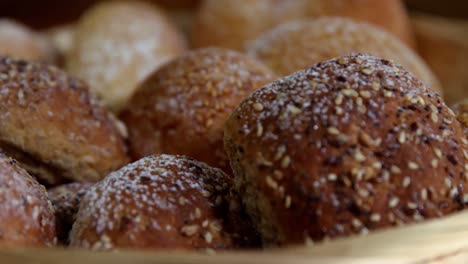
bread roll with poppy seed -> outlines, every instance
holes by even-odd
[[[465,208],[468,198],[465,185],[468,177],[465,152],[467,148],[462,127],[440,96],[429,89],[412,74],[392,62],[369,55],[357,55],[340,57],[320,63],[274,82],[256,91],[238,107],[227,122],[225,130],[225,145],[235,176],[236,187],[240,190],[246,207],[264,238],[264,243],[268,245],[285,245],[345,236],[353,234],[366,234],[372,230],[405,224],[442,216]]]
[[[230,173],[229,165],[223,149],[223,132],[224,124],[228,117],[241,101],[256,89],[273,80],[270,70],[262,64],[240,53],[218,48],[207,48],[193,51],[168,63],[152,74],[137,91],[121,115],[121,119],[126,123],[129,131],[130,152],[135,160],[152,154],[161,153],[185,155],[195,158],[212,166],[222,168],[225,172]]]
[[[49,199],[51,201],[55,211],[56,223],[57,237],[59,242],[63,245],[67,245],[69,233],[75,220],[79,207],[82,198],[90,187],[94,184],[93,183],[85,182],[83,183],[76,182],[57,186],[48,190]]]
[[[119,168],[128,162],[127,151],[123,136],[125,128],[89,91],[85,83],[69,76],[58,68],[44,64],[27,62],[0,56],[0,149],[10,156],[18,160],[25,169],[42,183],[49,185],[56,185],[63,182],[76,181],[96,181],[102,178],[109,172]]]
[[[220,249],[227,249],[240,247],[251,241],[249,236],[256,233],[237,233],[241,225],[249,226],[246,219],[239,219],[239,199],[231,190],[233,180],[220,170],[210,167],[205,164],[183,156],[157,155],[144,158],[113,173],[92,187],[83,198],[71,234],[71,246],[100,250],[109,250],[117,248],[155,248],[201,250],[209,251]]]
[[[45,188],[41,185],[23,169],[19,166],[15,160],[7,157],[2,153],[0,153],[0,244],[0,248],[33,247],[41,247],[54,245],[56,241],[54,212],[47,195]]]
[[[11,56],[16,58],[36,61],[51,62],[54,60],[54,53],[53,47],[50,41],[23,25],[15,21],[7,19],[0,19],[0,56]]]
[[[340,56],[349,55],[354,52],[366,52],[387,59],[391,59],[406,67],[427,84],[427,86],[441,92],[441,87],[436,77],[422,59],[412,50],[394,36],[370,24],[357,22],[346,18],[329,17],[310,20],[301,20],[288,22],[261,34],[247,45],[246,51],[249,55],[258,59],[263,62],[279,75],[284,76],[308,67],[316,63]]]
[[[378,26],[395,35],[411,47],[414,42],[408,17],[401,1],[395,0],[376,1],[372,0],[297,0],[293,1],[285,0],[245,0],[241,1],[233,0],[206,0],[201,3],[194,25],[192,37],[192,44],[196,47],[216,46],[241,50],[245,48],[245,42],[254,38],[261,33],[289,20],[327,16],[348,17],[355,20],[364,21]]]
[[[182,54],[185,50],[185,42],[182,35],[166,16],[163,11],[150,4],[138,1],[124,2],[111,2],[99,3],[84,14],[78,23],[75,34],[75,43],[67,58],[67,68],[69,72],[89,82],[92,88],[114,112],[120,111],[139,84],[153,71],[161,65],[174,57]]]

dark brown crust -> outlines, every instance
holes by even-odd
[[[68,239],[69,233],[76,218],[76,214],[78,211],[81,200],[87,191],[94,183],[80,183],[76,182],[58,186],[48,190],[49,198],[55,210],[57,237],[59,243],[63,245],[67,245],[69,243]]]
[[[158,155],[144,158],[113,173],[92,187],[83,198],[71,235],[71,246],[100,250],[109,250],[115,248],[162,248],[198,250],[210,250],[236,248],[244,243],[243,234],[237,234],[238,226],[242,224],[239,220],[237,212],[239,208],[238,200],[231,191],[232,181],[226,174],[205,164],[183,156]]]
[[[25,168],[44,183],[51,185],[70,180],[81,181],[97,181],[111,171],[119,168],[127,163],[128,159],[125,145],[115,118],[89,93],[88,88],[83,82],[67,76],[64,72],[52,66],[12,59],[7,57],[0,57],[0,138],[0,146],[11,155],[26,164]]]
[[[315,18],[325,16],[332,16],[347,17],[355,20],[367,22],[378,26],[394,34],[410,46],[414,46],[414,41],[409,20],[401,0],[387,0],[383,1],[367,0],[298,0],[294,1],[286,0],[245,0],[241,1],[235,0],[206,0],[201,3],[194,25],[192,36],[192,43],[194,47],[215,46],[243,50],[245,42],[256,37],[261,33],[275,26],[290,20],[306,18]]]
[[[258,224],[267,244],[290,244],[356,234],[365,234],[371,230],[438,217],[464,208],[468,198],[464,185],[468,178],[466,139],[461,126],[450,109],[445,105],[439,95],[426,88],[422,82],[399,66],[388,61],[367,55],[353,55],[327,61],[279,80],[258,90],[242,103],[228,121],[225,130],[225,147],[235,174],[236,185],[242,192],[247,208]]]
[[[224,124],[228,117],[241,101],[256,89],[273,80],[272,75],[268,69],[259,62],[237,52],[215,48],[209,48],[193,51],[167,64],[154,73],[145,82],[137,91],[126,108],[121,115],[122,120],[126,123],[129,131],[130,152],[135,160],[153,154],[161,153],[185,155],[195,158],[230,173],[229,165],[223,149],[223,132]]]
[[[47,195],[45,188],[41,185],[23,169],[19,167],[16,161],[0,153],[0,247],[6,247],[10,248],[19,247],[38,247],[51,246],[56,243],[55,232],[55,223],[54,212]]]

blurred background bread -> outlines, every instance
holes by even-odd
[[[468,20],[457,19],[419,14],[411,16],[417,41],[419,53],[433,70],[441,82],[444,92],[444,98],[448,104],[452,104],[463,98],[468,97]]]

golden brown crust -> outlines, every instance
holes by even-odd
[[[285,76],[299,70],[307,68],[316,63],[340,56],[348,55],[354,52],[366,52],[387,59],[392,60],[406,67],[425,82],[427,86],[441,92],[440,84],[435,76],[421,58],[398,39],[392,35],[370,24],[357,22],[349,19],[336,17],[332,18],[320,18],[312,20],[299,20],[286,23],[263,33],[247,44],[247,53],[263,62],[281,76]]]
[[[192,42],[195,47],[216,46],[242,50],[246,41],[254,38],[261,33],[275,26],[290,20],[305,18],[314,18],[324,16],[343,16],[377,25],[394,34],[404,42],[412,46],[414,41],[406,12],[400,0],[387,0],[383,1],[367,0],[297,0],[293,1],[287,0],[245,0],[241,1],[233,0],[206,0],[201,4],[194,27]]]
[[[119,131],[119,126],[114,117],[89,93],[87,85],[80,81],[70,77],[55,67],[37,63],[31,63],[6,57],[0,57],[0,138],[0,148],[17,159],[25,165],[26,169],[44,183],[51,185],[66,181],[97,181],[110,172],[126,164],[128,160],[124,140]]]
[[[240,105],[227,122],[225,133],[225,147],[235,174],[236,185],[241,191],[248,210],[258,225],[267,244],[283,244],[300,243],[310,240],[316,241],[353,234],[366,234],[371,230],[438,217],[463,209],[468,201],[468,195],[464,186],[468,178],[467,163],[467,142],[461,126],[450,109],[445,105],[440,96],[429,89],[413,75],[391,62],[368,55],[352,55],[327,61],[274,82],[256,91]]]
[[[48,62],[52,62],[54,59],[53,44],[47,39],[23,25],[8,19],[0,19],[0,54],[4,56],[11,56],[17,58],[36,61]]]
[[[82,197],[86,194],[87,190],[95,183],[80,183],[76,182],[58,186],[50,189],[48,191],[49,198],[54,208],[55,212],[56,225],[57,235],[58,242],[66,246],[69,242],[69,233],[76,218],[76,214],[77,214]]]
[[[231,173],[223,148],[223,130],[224,124],[228,117],[241,101],[256,89],[273,80],[272,73],[262,64],[237,52],[215,48],[208,48],[193,51],[166,64],[148,78],[135,94],[121,116],[128,128],[131,154],[136,159],[152,154],[161,153],[187,155]]]
[[[444,98],[449,105],[457,102],[462,98],[468,97],[468,77],[467,73],[468,63],[468,22],[463,20],[450,19],[424,15],[412,16],[412,20],[418,44],[418,49],[421,55],[439,78],[441,82],[444,92]]]
[[[138,85],[142,81],[153,71],[162,64],[186,51],[183,37],[171,23],[163,11],[149,4],[137,1],[125,2],[107,2],[99,3],[84,14],[77,26],[75,37],[75,44],[67,59],[67,69],[73,74],[89,82],[91,87],[105,102],[111,109],[118,112],[124,106]]]
[[[19,167],[16,161],[0,153],[0,247],[14,248],[15,247],[41,247],[54,245],[56,241],[55,232],[55,223],[54,212],[47,195],[45,188],[41,185],[23,169]]]
[[[83,198],[76,220],[71,233],[71,246],[100,250],[108,250],[116,248],[162,248],[200,250],[226,249],[239,247],[240,234],[236,234],[237,227],[232,225],[237,216],[233,216],[239,207],[237,198],[231,191],[232,179],[220,170],[210,167],[205,164],[183,156],[158,155],[144,158],[113,173],[92,187]]]

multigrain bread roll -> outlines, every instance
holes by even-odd
[[[432,69],[440,80],[444,91],[444,98],[448,104],[452,104],[463,98],[468,97],[468,33],[468,20],[460,20],[436,17],[425,15],[414,15],[412,20],[415,31],[419,51],[421,55]]]
[[[232,179],[220,170],[210,167],[205,164],[183,156],[158,155],[146,157],[111,174],[91,188],[83,198],[71,235],[71,246],[99,250],[109,250],[117,248],[157,248],[199,250],[206,250],[209,254],[212,250],[236,248],[244,246],[246,242],[251,242],[251,236],[255,237],[255,233],[237,233],[242,225],[249,227],[247,219],[239,217],[239,198],[231,191]]]
[[[52,44],[47,40],[49,39],[43,37],[39,34],[26,27],[26,26],[12,20],[6,19],[0,19],[0,56],[11,56],[17,58],[31,60],[35,61],[50,62],[54,61],[54,50]]]
[[[27,62],[0,56],[0,149],[10,156],[18,160],[25,169],[42,183],[52,185],[70,181],[97,181],[110,172],[119,168],[128,162],[127,151],[124,141],[125,126],[118,121],[89,91],[85,83],[69,76],[55,67],[44,64]]]
[[[94,183],[86,182],[81,183],[77,182],[66,184],[49,189],[48,192],[49,198],[53,206],[55,212],[56,226],[56,230],[58,242],[63,245],[67,245],[69,241],[68,242],[69,233],[76,218],[76,214],[77,214],[82,197],[86,194],[87,191]]]
[[[31,247],[38,247],[51,246],[56,243],[54,212],[47,195],[45,188],[41,185],[23,169],[19,166],[15,160],[7,157],[2,153],[0,153],[0,235],[0,248]]]
[[[89,82],[92,88],[104,101],[111,109],[118,112],[124,105],[142,80],[149,74],[162,64],[185,51],[185,43],[183,37],[171,23],[163,12],[152,5],[138,1],[124,2],[111,2],[98,3],[84,14],[77,26],[74,46],[67,57],[67,68],[69,72]]]
[[[262,34],[247,44],[246,50],[249,55],[262,61],[280,76],[285,76],[299,70],[307,68],[316,63],[340,56],[349,55],[354,52],[363,52],[372,54],[386,59],[390,59],[406,67],[433,89],[440,92],[441,88],[438,80],[421,58],[398,39],[392,35],[370,24],[357,22],[349,19],[335,17],[333,18],[323,18],[293,21],[280,25]]]
[[[293,1],[285,0],[204,0],[200,6],[194,26],[192,37],[192,44],[196,47],[215,46],[243,50],[246,41],[275,26],[290,20],[305,18],[314,18],[324,16],[344,16],[360,21],[365,21],[378,26],[394,34],[407,44],[413,46],[413,38],[408,17],[400,0],[387,0],[383,1],[367,0],[297,0]]]
[[[122,120],[128,125],[130,150],[134,160],[153,154],[160,153],[186,155],[207,163],[212,166],[222,168],[226,173],[231,173],[227,159],[223,149],[223,132],[224,124],[228,117],[241,101],[256,89],[273,80],[272,75],[267,67],[257,61],[237,52],[216,48],[207,48],[193,51],[163,66],[149,77],[137,91],[121,115]]]
[[[468,201],[465,184],[468,174],[466,167],[467,142],[460,124],[440,96],[429,89],[412,74],[394,63],[368,55],[352,55],[327,61],[274,82],[256,91],[238,107],[227,122],[225,130],[225,147],[235,174],[235,184],[240,191],[248,211],[262,234],[265,245],[279,245],[294,244],[356,234],[366,234],[372,230],[438,217],[463,209]]]

